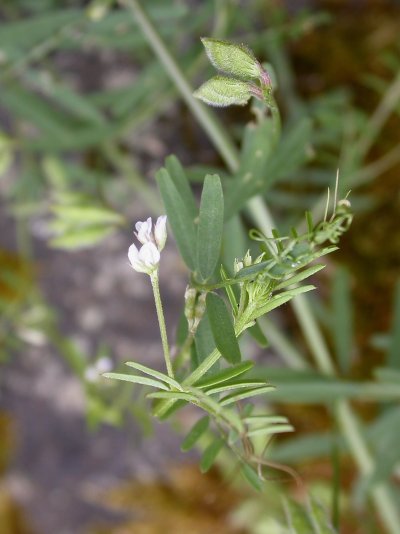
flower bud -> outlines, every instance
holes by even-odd
[[[206,300],[207,294],[206,292],[202,292],[198,297],[194,312],[194,322],[193,327],[195,332],[204,314],[206,307]]]
[[[195,313],[195,302],[197,293],[196,289],[189,286],[186,287],[185,294],[185,304],[184,313],[189,325],[190,330],[192,326]]]
[[[239,260],[235,258],[234,261],[234,272],[235,276],[242,268],[243,270],[244,265],[242,261],[239,261]]]
[[[244,266],[247,267],[252,265],[252,258],[250,254],[250,253],[249,249],[246,253],[245,257],[243,259]]]

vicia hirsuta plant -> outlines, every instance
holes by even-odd
[[[203,453],[200,466],[203,471],[209,470],[223,446],[232,452],[239,462],[244,475],[253,486],[260,487],[264,465],[272,465],[264,458],[267,445],[274,435],[294,429],[285,417],[260,412],[251,402],[242,405],[242,401],[270,392],[275,387],[263,380],[246,376],[255,363],[243,358],[239,341],[246,331],[259,341],[263,336],[256,322],[259,318],[301,294],[314,289],[313,285],[302,285],[305,281],[325,266],[314,261],[337,249],[335,244],[351,223],[350,204],[346,198],[334,204],[330,219],[328,201],[324,221],[314,225],[310,212],[306,214],[307,230],[299,234],[293,227],[288,235],[280,235],[276,229],[268,236],[257,230],[250,231],[250,238],[259,243],[259,251],[254,260],[249,250],[230,265],[221,263],[222,239],[226,214],[223,188],[219,175],[205,175],[199,209],[185,172],[176,157],[170,156],[156,177],[167,214],[180,253],[190,273],[188,286],[185,292],[184,314],[186,327],[177,344],[178,348],[172,359],[166,330],[158,278],[161,254],[166,242],[166,216],[159,217],[154,227],[151,218],[137,223],[135,235],[141,245],[140,250],[134,244],[129,248],[128,257],[134,270],[149,275],[153,288],[167,374],[134,362],[126,363],[141,374],[107,373],[103,376],[155,388],[146,396],[154,400],[153,414],[163,420],[188,403],[200,408],[206,413],[193,427],[182,444],[182,450],[189,450],[210,429],[213,437]],[[247,48],[211,39],[204,39],[203,43],[212,62],[219,70],[236,78],[218,78],[197,91],[197,96],[216,105],[243,104],[244,95],[235,100],[239,85],[232,89],[231,82],[247,84],[249,93],[260,98],[272,110],[274,105],[269,76]],[[217,86],[225,89],[218,94]]]

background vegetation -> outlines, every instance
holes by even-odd
[[[224,257],[242,256],[247,246],[247,230],[252,227],[269,228],[271,214],[281,232],[303,224],[305,210],[311,210],[316,221],[323,217],[327,186],[334,186],[336,171],[340,171],[340,197],[350,189],[355,222],[324,270],[313,282],[319,287],[307,301],[297,299],[260,325],[270,345],[262,350],[245,341],[260,365],[256,372],[279,387],[267,400],[292,422],[297,433],[272,441],[269,459],[295,467],[338,531],[348,533],[398,532],[400,393],[399,187],[400,50],[398,42],[399,8],[390,2],[348,3],[322,2],[300,9],[298,2],[208,0],[199,3],[167,0],[105,2],[4,0],[0,8],[0,115],[1,225],[0,318],[1,380],[1,522],[9,532],[200,532],[283,532],[289,516],[297,532],[311,532],[309,516],[289,499],[283,506],[281,494],[305,500],[293,483],[275,472],[260,495],[233,479],[226,458],[219,458],[215,472],[200,477],[196,466],[175,467],[188,458],[181,455],[178,445],[197,414],[179,412],[172,429],[149,418],[143,390],[92,379],[98,361],[135,359],[157,366],[161,363],[153,305],[143,280],[125,265],[133,221],[164,212],[153,175],[171,152],[180,158],[197,194],[205,172],[218,172],[226,186],[237,170],[246,125],[255,118],[249,107],[213,112],[194,101],[191,90],[212,75],[199,38],[206,35],[247,43],[272,71],[283,125],[282,138],[269,154],[263,131],[256,141],[267,153],[257,171],[262,183],[239,193],[230,208],[238,215],[226,226]],[[187,273],[169,240],[161,273],[161,286],[167,300],[167,323],[172,336],[178,322]]]

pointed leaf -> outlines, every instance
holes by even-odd
[[[206,473],[212,466],[215,461],[217,456],[224,444],[224,440],[220,438],[213,441],[205,450],[202,455],[200,465],[200,469],[202,473]]]
[[[290,300],[294,297],[298,295],[309,291],[315,289],[315,286],[307,285],[309,286],[302,286],[285,292],[272,297],[270,301],[265,305],[256,310],[251,319],[255,319],[265,314],[282,305]]]
[[[181,386],[178,382],[167,375],[150,368],[138,363],[129,361],[124,364],[136,369],[143,372],[143,373],[148,374],[166,383],[179,390],[183,390]]]
[[[168,390],[168,391],[150,393],[146,396],[149,398],[163,399],[174,400],[183,400],[189,402],[197,402],[197,397],[189,393],[172,391]]]
[[[274,391],[276,386],[268,385],[262,387],[252,388],[248,390],[241,392],[243,391],[236,392],[225,397],[221,399],[220,404],[221,406],[225,406],[244,399],[273,391]]]
[[[256,387],[260,387],[266,385],[265,381],[262,381],[254,379],[250,379],[248,380],[244,380],[240,381],[238,380],[226,383],[223,383],[223,385],[218,385],[205,390],[208,395],[210,395],[236,389]]]
[[[261,67],[254,55],[252,51],[243,45],[237,45],[237,44],[213,38],[201,38],[202,42],[210,61],[215,68],[220,71],[230,75],[248,80],[256,79],[260,77],[261,71]]]
[[[243,419],[243,422],[249,425],[261,424],[265,425],[272,424],[278,424],[282,423],[283,424],[288,423],[288,419],[284,416],[266,415],[252,415],[254,416],[249,416]]]
[[[264,334],[259,325],[256,321],[253,326],[247,329],[247,331],[255,340],[261,348],[265,348],[268,347],[269,343],[267,338]]]
[[[280,433],[293,432],[295,428],[289,424],[277,424],[275,425],[269,425],[265,427],[252,430],[247,433],[247,436],[251,437],[263,435],[271,435]]]
[[[220,297],[213,293],[209,293],[207,296],[207,311],[211,327],[216,345],[221,354],[229,363],[234,364],[240,362],[241,356],[239,345],[235,333],[231,318],[223,301]]]
[[[195,387],[200,388],[204,388],[212,386],[219,383],[227,381],[231,379],[247,372],[254,366],[253,362],[249,361],[245,361],[234,366],[223,370],[213,375],[201,380],[195,384]]]
[[[254,469],[247,464],[243,464],[241,471],[243,475],[253,488],[258,491],[261,491],[263,487],[262,481],[257,474]]]
[[[195,423],[195,424],[185,438],[181,445],[181,450],[185,452],[191,449],[197,442],[207,429],[209,425],[209,416],[204,416]]]
[[[199,217],[197,247],[197,268],[203,281],[207,281],[213,274],[217,264],[220,255],[223,229],[223,215],[224,207],[222,187],[220,179],[218,175],[206,175],[201,198]]]
[[[179,160],[175,155],[171,155],[166,158],[165,162],[165,166],[176,188],[179,192],[186,206],[188,211],[194,220],[197,215],[198,211],[195,199],[190,186],[189,181],[183,168]]]
[[[170,225],[171,225],[177,244],[183,259],[189,268],[193,271],[195,270],[196,246],[196,231],[195,224],[190,212],[168,172],[166,169],[161,169],[156,173],[156,178],[165,207]]]
[[[291,285],[297,284],[309,277],[315,274],[325,267],[325,265],[319,264],[311,267],[297,274],[290,277],[286,280],[278,284],[275,288],[275,290],[282,289]]]
[[[192,95],[209,105],[217,107],[227,107],[231,105],[246,105],[251,96],[249,83],[238,80],[222,76],[217,76],[210,79],[200,86]]]
[[[106,378],[116,379],[118,380],[141,384],[150,386],[169,391],[169,388],[162,382],[144,377],[119,373],[104,373],[102,376]]]

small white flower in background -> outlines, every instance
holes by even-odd
[[[85,371],[84,376],[85,380],[92,383],[97,382],[103,373],[111,371],[113,367],[113,363],[111,359],[105,356],[98,359],[94,364],[87,367]]]
[[[132,268],[138,272],[142,272],[150,275],[153,271],[157,270],[160,259],[160,251],[164,248],[167,236],[166,225],[167,218],[165,215],[158,217],[153,232],[153,224],[150,216],[145,222],[138,221],[135,226],[136,231],[134,233],[138,240],[142,245],[139,250],[134,243],[129,247],[128,254],[128,258],[131,264]]]

